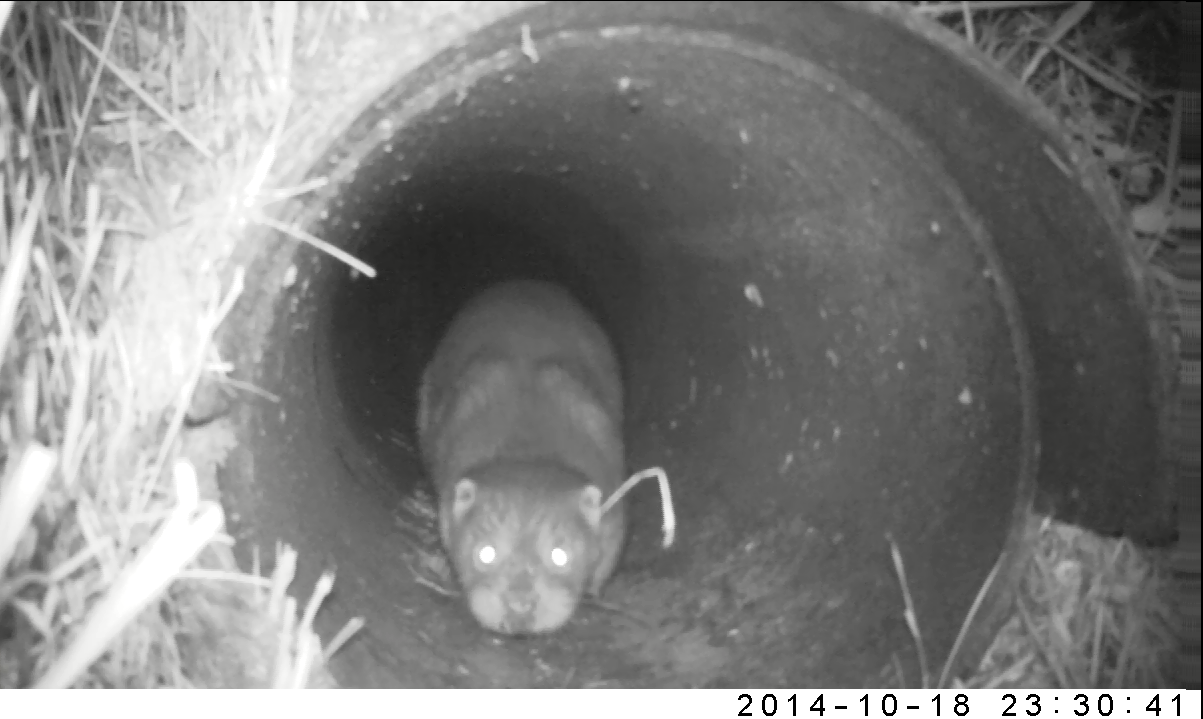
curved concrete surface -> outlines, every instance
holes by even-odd
[[[980,70],[885,11],[816,3],[558,3],[512,15],[406,75],[310,171],[338,179],[293,216],[312,233],[350,249],[380,272],[370,280],[315,252],[266,236],[251,269],[260,281],[225,339],[250,380],[282,398],[241,407],[242,442],[221,479],[243,548],[282,539],[301,550],[301,582],[332,565],[339,581],[318,626],[328,634],[352,615],[365,616],[367,629],[332,667],[348,686],[875,686],[935,681],[956,647],[954,667],[977,661],[1006,590],[1023,513],[1031,504],[1039,436],[1045,464],[1132,474],[1152,467],[1156,434],[1148,333],[1125,261],[1095,198],[1048,157],[1062,147],[1025,105]],[[498,640],[477,627],[460,604],[413,579],[419,556],[438,550],[432,521],[411,500],[427,491],[412,444],[416,379],[445,322],[466,296],[488,281],[517,273],[562,280],[599,314],[621,349],[629,396],[627,432],[631,469],[662,464],[673,482],[680,528],[672,550],[660,550],[658,500],[650,485],[632,493],[629,546],[601,607],[586,607],[561,634],[536,640]],[[924,643],[920,653],[903,618],[905,593],[914,603]],[[519,48],[521,24],[529,22],[538,62]],[[982,601],[961,642],[957,636],[980,593]],[[899,580],[891,545],[905,563],[906,587]],[[999,581],[981,591],[997,563]],[[296,282],[278,281],[292,263]]]

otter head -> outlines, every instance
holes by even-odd
[[[556,468],[512,466],[480,468],[455,483],[444,514],[447,527],[448,549],[472,613],[480,624],[495,632],[512,635],[549,633],[561,628],[573,615],[598,558],[603,495],[599,487],[568,471]]]

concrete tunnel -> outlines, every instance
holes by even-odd
[[[278,403],[251,396],[237,404],[240,443],[220,477],[242,551],[284,540],[300,551],[299,587],[332,566],[339,579],[316,625],[325,638],[354,615],[368,623],[331,666],[346,686],[918,686],[975,664],[997,627],[1032,502],[1106,532],[1137,532],[1159,465],[1159,361],[1140,281],[1123,247],[1116,206],[1096,174],[1078,166],[1045,111],[946,34],[879,5],[830,3],[570,2],[522,8],[473,33],[398,79],[303,175],[336,179],[286,217],[374,266],[375,279],[278,234],[263,232],[244,259],[253,281],[222,340],[243,377],[279,397]],[[620,349],[628,400],[626,433],[630,468],[663,465],[673,483],[679,527],[675,547],[660,549],[658,495],[650,483],[630,494],[631,536],[602,607],[585,607],[562,633],[532,640],[496,639],[475,625],[464,606],[415,580],[415,563],[439,547],[413,442],[416,380],[446,322],[467,297],[488,282],[520,274],[562,281],[596,312]],[[922,652],[903,617],[908,599],[921,627]],[[538,60],[518,42],[526,25]],[[905,592],[890,547],[905,563]]]

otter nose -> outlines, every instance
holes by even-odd
[[[525,595],[533,592],[535,583],[534,578],[534,574],[530,569],[525,569],[512,576],[508,587],[509,591],[515,594]]]
[[[507,603],[508,607],[514,614],[523,615],[528,614],[532,612],[535,606],[535,600],[532,594],[525,593],[509,596]]]
[[[518,615],[529,614],[535,607],[534,577],[531,571],[525,570],[514,576],[508,588],[506,604],[511,612]]]

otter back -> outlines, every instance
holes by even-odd
[[[440,494],[471,469],[496,460],[548,460],[566,464],[607,493],[614,490],[624,477],[622,430],[623,399],[620,372],[612,346],[604,331],[572,296],[554,285],[529,280],[499,284],[478,295],[456,316],[424,372],[419,395],[418,429],[421,452]]]

